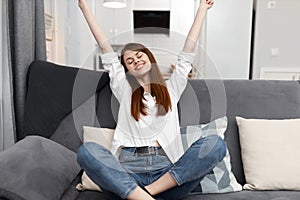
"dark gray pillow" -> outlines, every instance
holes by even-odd
[[[79,172],[80,168],[76,161],[76,154],[63,146],[43,137],[37,136],[27,136],[27,137],[14,145],[5,151],[0,153],[0,193],[2,198],[10,198],[12,195],[29,200],[50,200],[59,199],[71,182]]]

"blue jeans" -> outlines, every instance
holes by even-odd
[[[135,154],[135,147],[123,148],[120,153],[119,160],[114,157],[109,150],[100,145],[91,142],[85,143],[78,149],[77,156],[77,161],[81,167],[93,181],[103,189],[115,193],[123,199],[126,199],[137,186],[143,187],[150,184],[167,172],[169,172],[176,182],[177,186],[155,196],[159,199],[181,199],[185,197],[196,187],[206,174],[210,173],[213,168],[223,159],[226,153],[226,144],[218,135],[210,135],[210,136],[202,137],[191,145],[180,159],[176,163],[172,164],[166,155],[155,155],[139,156]]]

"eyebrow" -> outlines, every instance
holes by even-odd
[[[126,61],[128,61],[130,59],[134,59],[131,57],[127,58]],[[134,54],[136,55],[142,51],[138,51]]]

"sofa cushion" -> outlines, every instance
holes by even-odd
[[[14,193],[6,190],[2,188],[0,188],[0,200],[12,200],[10,199],[15,200],[25,200],[25,199]]]
[[[64,147],[48,139],[38,136],[28,136],[0,154],[0,169],[1,173],[0,190],[3,195],[8,195],[3,198],[11,199],[12,194],[30,200],[28,199],[48,200],[59,199],[63,193],[68,187],[71,182],[78,173],[81,170],[76,161],[76,154]]]
[[[242,185],[238,184],[233,173],[232,174],[231,169],[230,156],[227,148],[225,158],[212,170],[212,173],[208,174],[201,180],[199,185],[195,189],[192,193],[222,193],[240,191],[242,190]],[[224,133],[227,127],[227,118],[223,117],[213,121],[207,124],[197,125],[192,125],[181,128],[182,140],[184,145],[184,149],[187,150],[190,145],[201,137],[204,137],[210,135],[218,135],[224,139]]]
[[[60,66],[49,62],[41,61],[34,61],[29,67],[28,73],[27,92],[25,105],[24,124],[24,133],[18,137],[22,138],[28,135],[40,135],[49,138],[59,125],[62,120],[78,106],[87,99],[105,86],[109,82],[108,73],[98,72],[89,70],[70,67]]]
[[[300,148],[299,144],[300,138],[300,119],[273,120],[261,119],[245,119],[240,117],[236,117],[239,130],[240,140],[241,144],[242,156],[246,180],[246,184],[244,185],[244,189],[259,190],[276,190],[281,189],[300,190],[300,159]]]
[[[109,84],[108,84],[102,88],[98,93],[97,98],[97,105],[96,112],[97,118],[95,122],[95,126],[98,127],[104,127],[112,129],[115,129],[118,119],[119,103],[115,96],[113,95]]]
[[[111,149],[112,142],[114,133],[114,129],[102,128],[86,126],[83,126],[83,142],[94,142],[103,146],[108,149]],[[83,172],[81,179],[81,183],[77,183],[76,189],[83,191],[84,190],[92,190],[101,191],[102,193],[102,189],[91,180],[86,173],[87,172]]]
[[[63,119],[55,131],[51,136],[52,137],[48,138],[62,145],[75,152],[77,152],[77,150],[82,143],[83,139],[83,127],[84,125],[93,126],[95,122],[96,116],[95,112],[96,104],[95,106],[96,95],[92,95],[91,97],[76,108]]]

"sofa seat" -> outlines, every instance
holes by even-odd
[[[231,193],[221,194],[209,194],[201,195],[191,196],[185,200],[200,200],[198,199],[205,200],[251,200],[249,199],[256,200],[299,200],[300,191],[253,191],[243,190],[243,191]]]
[[[245,190],[238,192],[227,193],[213,194],[193,194],[184,200],[251,200],[299,200],[300,195],[300,191],[274,190],[276,191],[256,191]],[[80,192],[75,190],[76,185],[80,180],[81,172],[72,183],[67,192],[63,196],[60,200],[88,200],[86,199],[93,200],[99,199],[104,200],[121,200],[121,198],[110,192],[105,191],[105,192],[90,191],[88,190]]]
[[[243,191],[231,193],[221,194],[210,194],[192,195],[185,199],[186,200],[251,200],[249,199],[256,200],[299,200],[300,191],[251,191],[243,190]],[[105,192],[106,193],[101,193],[93,191],[83,191],[85,192],[80,192],[80,193],[76,199],[77,200],[95,199],[108,200],[121,200],[120,198],[115,195],[114,194]]]

